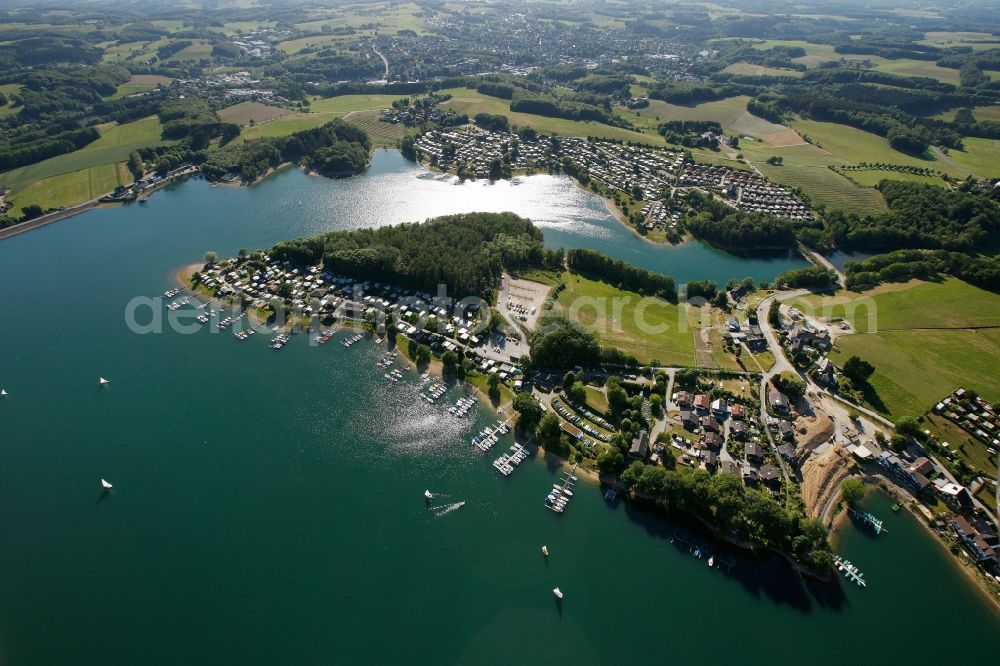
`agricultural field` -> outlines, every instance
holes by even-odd
[[[173,80],[166,76],[145,74],[147,75],[132,75],[128,81],[118,87],[116,91],[109,99],[115,99],[153,90],[154,90],[160,85],[168,85]]]
[[[856,170],[842,172],[843,176],[864,187],[874,187],[884,179],[912,182],[947,187],[947,183],[939,176],[932,176],[895,171],[874,169]]]
[[[950,48],[959,46],[970,48],[975,51],[1000,48],[1000,38],[996,35],[980,32],[933,31],[924,33],[924,39],[917,43],[942,48]]]
[[[479,113],[501,114],[507,117],[511,123],[523,127],[530,127],[541,133],[568,136],[594,136],[605,138],[640,142],[653,145],[664,145],[664,139],[658,134],[647,134],[594,122],[568,120],[510,111],[510,101],[484,95],[468,88],[456,88],[440,91],[453,95],[452,99],[441,106],[469,115],[470,119]]]
[[[1000,375],[983,370],[1000,365],[1000,297],[955,279],[948,279],[938,283],[914,281],[905,284],[887,285],[845,299],[829,308],[827,315],[837,319],[856,306],[852,320],[861,332],[838,337],[830,358],[840,365],[852,354],[874,363],[876,370],[870,381],[882,403],[872,405],[893,418],[922,414],[943,396],[960,386],[991,396],[1000,396]],[[817,295],[803,300],[815,306],[821,303]],[[870,306],[865,303],[874,305],[875,316],[869,319]]]
[[[403,95],[383,95],[374,94],[370,95],[345,95],[327,98],[315,97],[310,99],[310,111],[314,113],[334,113],[343,114],[356,111],[375,110],[391,107],[392,102],[405,96]]]
[[[783,69],[764,66],[742,62],[732,64],[722,70],[723,72],[737,75],[748,76],[769,76],[780,77],[801,78],[804,72],[788,69]]]
[[[298,53],[304,49],[310,47],[326,46],[334,44],[344,39],[343,37],[332,35],[317,35],[315,36],[305,37],[281,42],[277,45],[277,49],[289,55],[293,55]]]
[[[239,103],[222,109],[216,112],[222,122],[235,123],[243,126],[252,123],[257,124],[294,114],[294,112],[285,108],[267,105],[256,102],[249,101]]]
[[[694,365],[696,360],[694,337],[696,333],[686,305],[675,305],[659,299],[645,301],[643,296],[574,274],[564,274],[566,286],[557,299],[556,307],[573,319],[597,333],[603,344],[614,346],[644,362],[656,359],[664,364]],[[641,320],[651,326],[666,326],[665,333],[652,335],[641,330],[637,321],[637,312],[640,302],[651,304],[641,311]]]
[[[417,134],[417,128],[408,128],[401,124],[386,123],[379,120],[381,113],[377,110],[366,110],[349,113],[343,117],[345,122],[363,129],[369,136],[372,147],[395,147],[408,133]]]
[[[213,48],[211,43],[205,40],[193,40],[194,43],[182,49],[166,60],[174,62],[206,59],[210,57]]]
[[[98,126],[101,137],[82,149],[10,171],[0,175],[0,182],[14,189],[9,198],[18,206],[24,206],[29,186],[39,181],[50,179],[55,176],[80,172],[94,167],[111,166],[127,160],[131,152],[139,148],[163,143],[160,139],[162,128],[156,115],[122,125],[111,123]],[[78,174],[76,178],[48,184],[45,196],[56,202],[53,206],[67,204],[58,204],[59,192],[82,191],[83,176]],[[111,182],[103,170],[88,175],[88,182],[99,183]],[[107,190],[103,190],[100,194],[110,191],[119,183],[115,183]]]
[[[325,24],[334,27],[352,27],[359,32],[363,33],[377,29],[379,33],[395,34],[402,30],[412,30],[420,34],[426,32],[423,20],[416,14],[422,10],[413,3],[397,5],[388,5],[373,13],[359,13],[346,9],[321,9],[314,13],[328,17],[301,23],[297,23],[295,27],[304,31],[320,31]],[[374,26],[373,30],[365,26]]]
[[[335,118],[338,114],[326,113],[299,113],[245,127],[236,141],[278,136],[285,136],[297,131],[318,127]]]
[[[740,141],[740,150],[765,176],[785,186],[800,189],[809,197],[813,205],[824,205],[828,208],[860,213],[885,212],[887,208],[884,198],[876,189],[859,186],[827,167],[828,164],[845,165],[845,161],[837,158],[828,152],[809,144],[783,147],[772,147],[759,142]],[[782,165],[771,165],[766,162],[772,156],[782,157]]]
[[[113,190],[118,186],[132,182],[132,177],[122,162],[89,167],[43,179],[32,183],[11,197],[15,211],[30,205],[39,205],[44,209],[68,207],[94,199]]]
[[[914,156],[892,149],[887,139],[874,134],[840,124],[802,119],[796,119],[790,124],[800,135],[807,136],[809,140],[834,156],[850,163],[887,163],[929,168],[956,176],[963,176],[960,170],[939,159],[930,150],[919,156]]]
[[[964,146],[963,150],[948,149],[947,158],[963,169],[985,178],[1000,178],[1000,140],[979,138],[963,138]]]
[[[978,120],[983,120],[1000,121],[1000,106],[977,106],[972,108],[973,115]],[[954,120],[957,109],[953,109],[937,114],[932,117],[948,121]]]
[[[677,105],[657,100],[650,100],[648,108],[632,110],[618,110],[618,114],[637,125],[644,125],[655,129],[658,124],[670,120],[702,120],[718,122],[726,130],[747,112],[745,107],[750,98],[744,95],[693,105]]]

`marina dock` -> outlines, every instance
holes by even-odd
[[[563,513],[565,509],[574,495],[574,488],[578,478],[574,475],[577,468],[575,464],[571,472],[562,472],[562,477],[559,483],[554,484],[552,489],[547,496],[544,503],[546,507],[557,513]]]
[[[862,588],[867,587],[867,582],[864,578],[863,574],[857,566],[848,560],[842,558],[838,555],[834,555],[834,560],[837,570],[844,575],[844,577]]]
[[[887,534],[887,530],[883,527],[883,521],[879,519],[872,514],[852,507],[849,511],[850,516],[862,525],[869,528],[877,535]]]
[[[510,476],[516,467],[528,457],[528,451],[521,445],[516,443],[510,447],[511,453],[502,455],[493,462],[493,466],[504,476]]]
[[[496,444],[500,436],[507,434],[510,428],[510,421],[499,421],[499,419],[493,427],[488,426],[476,436],[472,438],[472,445],[482,451],[487,452]]]

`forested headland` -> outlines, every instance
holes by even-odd
[[[495,299],[502,271],[532,268],[560,268],[563,256],[562,250],[547,250],[542,243],[542,232],[529,220],[510,213],[471,213],[434,218],[422,223],[408,223],[371,229],[342,231],[280,243],[272,249],[272,257],[305,265],[321,264],[332,272],[363,280],[371,279],[434,293],[441,284],[446,285],[452,297],[478,296],[492,303]]]

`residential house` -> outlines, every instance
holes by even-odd
[[[681,410],[680,415],[680,419],[684,428],[689,431],[695,431],[698,427],[699,423],[697,415],[693,411],[687,410]]]
[[[771,409],[779,413],[787,413],[789,408],[789,402],[786,396],[773,386],[771,386],[768,393],[768,403]]]
[[[744,457],[749,461],[759,463],[762,457],[762,451],[760,446],[754,442],[747,442],[744,446]]]
[[[766,486],[777,489],[776,488],[780,487],[780,471],[774,465],[766,464],[761,467],[758,472],[759,478]]]
[[[649,454],[649,436],[647,430],[642,430],[637,437],[633,438],[628,457],[630,461],[638,460],[645,461]]]
[[[721,426],[718,420],[714,416],[709,415],[700,417],[700,425],[704,430],[706,432],[712,432],[717,433],[721,432]]]

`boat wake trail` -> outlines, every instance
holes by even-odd
[[[465,500],[460,502],[454,503],[446,505],[442,505],[434,507],[429,507],[429,509],[435,511],[436,516],[440,517],[452,512],[464,506],[466,504]]]

